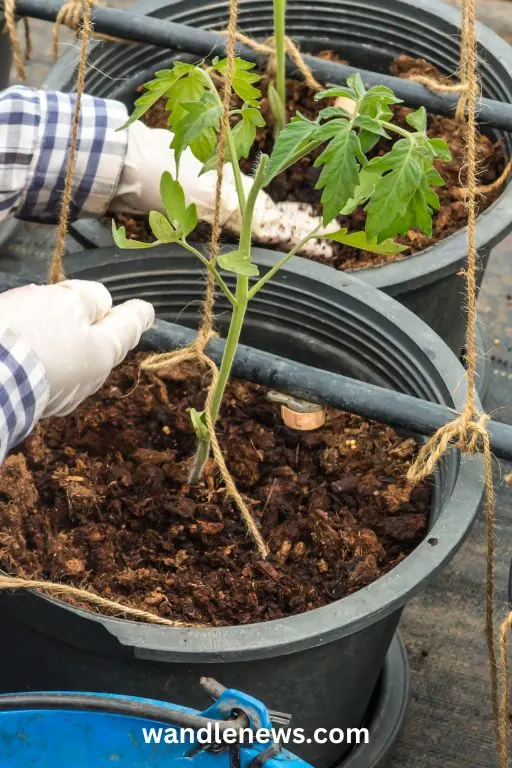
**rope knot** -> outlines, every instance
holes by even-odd
[[[438,430],[425,444],[420,450],[415,461],[408,471],[407,480],[414,485],[420,482],[433,473],[438,462],[450,447],[457,447],[465,456],[489,450],[489,438],[487,428],[487,423],[490,417],[484,413],[480,414],[472,407],[466,407],[456,419]]]

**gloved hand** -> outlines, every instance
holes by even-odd
[[[151,210],[163,211],[159,190],[161,174],[166,169],[176,178],[176,169],[173,152],[170,148],[172,137],[168,130],[148,127],[139,120],[129,126],[127,151],[124,165],[116,193],[109,207],[109,211],[136,214],[146,214]],[[275,204],[265,191],[261,191],[256,202],[253,223],[253,236],[263,243],[274,244],[282,241],[291,249],[322,222],[320,218],[312,215],[310,207],[302,203],[287,202]],[[182,154],[178,178],[183,188],[187,204],[195,203],[199,219],[209,223],[213,221],[215,191],[217,174],[213,171],[200,175],[201,164],[188,149]],[[229,162],[224,168],[221,219],[222,226],[236,233],[240,232],[241,220],[232,166]],[[332,253],[332,246],[324,240],[311,240],[300,252],[328,256]],[[242,182],[247,196],[252,184],[252,178],[243,175]],[[338,227],[335,221],[328,229],[323,231],[335,231]]]
[[[0,294],[0,322],[24,339],[39,359],[45,370],[49,387],[49,399],[42,417],[67,415],[87,397],[97,391],[111,372],[137,344],[142,333],[150,328],[154,321],[154,310],[150,303],[140,300],[131,300],[113,308],[110,292],[100,283],[81,280],[68,280],[58,284],[46,286],[28,285]]]

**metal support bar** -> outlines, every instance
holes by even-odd
[[[457,412],[444,405],[434,403],[389,389],[359,381],[346,376],[326,371],[280,357],[239,343],[231,375],[310,401],[323,404],[393,426],[405,429],[419,435],[429,436],[457,417]],[[143,336],[141,344],[166,351],[187,346],[194,340],[196,334],[194,330],[157,319],[155,326]],[[494,455],[501,459],[512,460],[512,426],[490,420],[487,425]],[[213,339],[207,347],[207,353],[218,365],[221,361],[225,343],[223,339]]]

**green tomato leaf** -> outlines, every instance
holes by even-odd
[[[177,231],[180,239],[187,236],[195,227],[197,223],[197,213],[195,204],[192,204],[187,207],[183,190],[180,183],[176,180],[175,181],[169,171],[164,171],[161,178],[160,187],[160,194],[168,219]]]
[[[406,122],[411,126],[417,131],[421,133],[425,133],[427,128],[427,114],[426,110],[423,106],[414,112],[410,113],[406,116]]]
[[[365,203],[371,196],[375,188],[378,178],[377,174],[367,173],[366,168],[363,168],[360,173],[358,185],[354,191],[353,196],[347,203],[340,212],[343,215],[350,215],[359,207]]]
[[[382,255],[395,255],[408,249],[405,246],[395,243],[391,238],[379,243],[375,240],[369,239],[364,231],[349,232],[346,227],[335,232],[321,236],[325,239],[330,239],[343,244],[363,250]]]
[[[171,146],[175,153],[176,163],[179,164],[180,157],[185,148],[189,147],[196,158],[202,162],[206,162],[215,151],[217,142],[217,135],[222,110],[213,94],[207,92],[196,102],[187,102],[182,105],[185,115],[174,128],[174,135]]]
[[[425,176],[426,180],[430,186],[444,186],[445,183],[443,178],[435,168],[431,167],[426,171]]]
[[[266,124],[264,119],[258,110],[252,107],[244,106],[241,112],[241,118],[231,131],[234,139],[237,152],[237,159],[242,158],[247,158],[254,143],[258,127],[262,127]]]
[[[435,154],[435,156],[446,162],[450,162],[453,158],[452,154],[446,141],[442,139],[438,138],[433,138],[429,140],[430,146]]]
[[[185,103],[192,103],[200,100],[205,93],[210,93],[208,83],[199,67],[195,67],[192,65],[179,63],[174,66],[179,68],[180,76],[167,94],[168,100],[166,104],[166,108],[169,112],[168,119],[168,126],[172,131],[180,121],[186,117],[187,112],[184,107]]]
[[[178,233],[165,216],[157,211],[151,211],[149,214],[149,224],[152,232],[160,243],[167,243],[176,242],[179,237]]]
[[[375,134],[375,135],[389,139],[390,137],[389,135],[378,120],[374,118],[364,115],[359,115],[355,118],[354,125],[368,132]]]
[[[352,117],[346,110],[341,107],[333,106],[324,108],[319,114],[321,118],[326,120],[332,117],[349,119]]]
[[[259,275],[258,267],[247,259],[242,257],[241,252],[236,250],[227,253],[219,254],[217,261],[221,268],[239,275],[250,277],[255,277]]]
[[[155,73],[155,79],[144,84],[145,92],[135,101],[134,110],[129,119],[119,130],[123,129],[140,118],[146,112],[161,98],[167,96],[171,105],[176,103],[174,99],[176,92],[174,89],[179,89],[178,83],[183,78],[193,72],[197,76],[196,68],[194,65],[181,62],[177,62],[172,69],[161,70]],[[203,91],[206,86],[204,84],[204,78],[200,75],[203,82]],[[195,98],[195,95],[189,98]]]
[[[359,129],[359,138],[362,150],[365,154],[377,144],[380,137],[388,139],[390,138],[388,134],[377,119],[364,115],[358,115],[355,119],[354,123]]]
[[[255,68],[255,63],[250,63],[239,57],[234,58],[234,66],[232,86],[235,92],[243,102],[255,108],[259,108],[259,101],[261,97],[261,91],[254,85],[261,80],[261,76],[251,71]],[[227,58],[217,61],[214,65],[214,69],[223,76],[225,76],[227,64]]]
[[[360,167],[357,159],[367,161],[362,154],[358,138],[345,121],[333,121],[327,125],[340,124],[336,133],[319,157],[315,160],[314,167],[323,166],[316,188],[323,189],[321,201],[323,208],[323,221],[325,226],[335,218],[353,195],[358,184]]]
[[[347,84],[349,88],[353,91],[357,100],[363,99],[367,93],[367,91],[365,87],[362,79],[359,73],[355,73],[347,78]]]
[[[388,120],[392,115],[389,105],[396,104],[401,102],[390,89],[384,86],[372,86],[364,95],[359,104],[358,111],[359,115],[362,115],[376,119],[384,120]]]
[[[314,95],[315,100],[321,100],[331,98],[343,97],[355,100],[358,98],[355,92],[352,88],[340,86],[334,86],[318,93]]]
[[[209,434],[204,411],[198,411],[194,408],[190,408],[189,411],[192,424],[197,438],[204,441],[209,440]]]
[[[272,179],[288,167],[293,161],[296,154],[307,145],[309,140],[318,127],[317,123],[308,120],[298,113],[280,132],[274,146],[266,171],[264,185],[268,185]]]
[[[400,223],[400,229],[394,231],[390,223],[394,224],[396,220],[401,221],[406,216],[408,208],[415,193],[422,181],[422,171],[418,156],[420,149],[413,142],[404,139],[396,142],[391,151],[382,157],[373,158],[365,168],[368,173],[376,172],[380,174],[374,190],[366,207],[366,223],[365,230],[368,238],[380,240],[403,231],[404,224]]]
[[[114,241],[118,248],[123,249],[141,249],[150,248],[160,244],[159,242],[150,243],[137,241],[130,239],[126,236],[126,230],[125,226],[121,226],[117,230],[114,219],[112,221],[112,234]]]

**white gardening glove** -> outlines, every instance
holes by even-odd
[[[81,280],[67,280],[58,284],[46,286],[28,285],[0,294],[0,323],[19,335],[31,348],[45,369],[50,395],[42,417],[67,415],[87,397],[97,391],[111,372],[138,343],[142,333],[150,328],[154,321],[154,310],[150,303],[140,300],[131,300],[113,308],[110,292],[100,283]]]
[[[116,193],[109,207],[109,211],[136,214],[146,214],[152,210],[163,211],[160,195],[160,179],[163,171],[167,170],[176,178],[175,152],[169,148],[173,136],[165,129],[149,128],[139,120],[128,127],[128,142],[125,162]],[[253,223],[253,236],[263,243],[271,244],[284,243],[290,248],[297,244],[321,222],[320,217],[313,216],[308,205],[294,202],[274,203],[266,192],[261,191],[256,202]],[[213,171],[200,175],[202,165],[188,148],[181,156],[178,179],[184,191],[187,204],[196,203],[198,219],[212,224],[217,174]],[[241,220],[232,166],[229,162],[224,168],[222,196],[221,222],[222,226],[236,233],[240,232]],[[312,240],[300,252],[328,257],[332,252],[332,246],[324,240]],[[246,197],[252,185],[252,178],[243,175],[242,180]],[[339,229],[335,222],[324,232]]]

